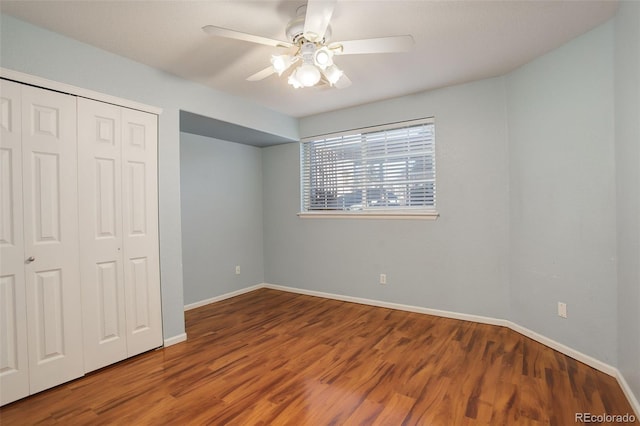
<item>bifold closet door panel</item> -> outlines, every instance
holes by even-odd
[[[25,265],[23,233],[22,166],[21,133],[21,85],[0,79],[0,302],[0,406],[29,395],[29,376],[27,342],[25,283]]]
[[[24,222],[25,270],[30,388],[32,394],[83,375],[83,360],[81,294],[79,277],[77,173],[76,97],[23,85],[21,89],[22,95],[22,155]]]
[[[127,329],[127,340],[128,356],[132,356],[162,345],[161,298],[160,291],[158,222],[157,153],[157,116],[139,111],[123,108],[122,113],[123,138],[122,143],[123,169],[123,221],[124,259]]]
[[[161,310],[159,278],[157,199],[157,116],[146,113],[86,99],[78,99],[80,225],[81,271],[84,328],[85,372],[91,371],[162,345]]]
[[[121,107],[82,98],[78,98],[78,122],[79,190],[80,270],[82,289],[83,325],[85,357],[85,373],[127,358],[127,344],[123,261],[122,208]]]
[[[157,115],[151,114],[8,81],[0,80],[0,95],[0,294],[0,406],[79,377],[90,371],[162,345],[161,305],[159,267],[157,162]]]

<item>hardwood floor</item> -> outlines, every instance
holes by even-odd
[[[634,414],[615,379],[506,328],[263,289],[186,312],[187,342],[153,351],[1,408],[0,425],[60,424],[179,425],[188,424],[243,425],[340,425],[344,424],[385,425],[575,425],[575,413],[608,414]]]

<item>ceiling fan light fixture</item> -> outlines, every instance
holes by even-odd
[[[291,66],[295,59],[289,55],[272,55],[271,60],[272,66],[274,70],[279,76]]]
[[[314,63],[323,70],[328,67],[332,65],[333,61],[332,60],[332,52],[325,47],[316,50],[314,57]]]
[[[312,64],[304,63],[296,69],[295,73],[295,78],[301,85],[305,87],[309,87],[313,86],[319,82],[321,77],[320,71],[317,67]]]
[[[296,89],[298,89],[304,87],[301,82],[297,79],[295,75],[297,73],[293,72],[288,78],[288,83]]]
[[[344,72],[334,65],[331,65],[324,70],[324,75],[331,85],[335,85],[340,79],[343,76]]]
[[[296,17],[288,22],[285,33],[288,42],[211,25],[201,27],[209,35],[281,48],[290,49],[287,55],[271,55],[271,65],[247,78],[248,81],[260,81],[274,74],[281,76],[287,74],[289,84],[295,88],[312,87],[320,82],[341,89],[349,87],[352,83],[348,76],[333,63],[333,55],[354,55],[407,52],[412,49],[414,42],[412,35],[404,35],[331,42],[331,19],[338,0],[306,0],[304,5],[297,9]]]

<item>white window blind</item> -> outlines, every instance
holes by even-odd
[[[325,135],[301,142],[301,188],[302,212],[341,211],[374,211],[383,213],[389,211],[435,210],[436,192],[434,119],[422,119],[371,128],[355,130],[339,134]]]

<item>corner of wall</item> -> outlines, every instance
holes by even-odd
[[[640,285],[640,217],[637,213],[640,207],[640,3],[632,1],[621,1],[615,20],[615,120],[617,240],[617,286],[618,298],[617,327],[619,332],[618,343],[618,364],[625,391],[636,395],[636,405],[640,394]]]

